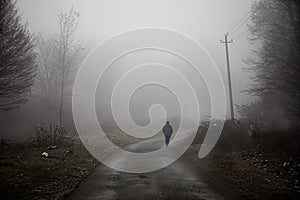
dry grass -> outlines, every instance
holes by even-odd
[[[223,195],[229,199],[290,199],[290,200],[299,198],[299,193],[294,187],[292,182],[288,180],[284,175],[280,175],[275,169],[274,163],[271,163],[271,158],[269,157],[268,164],[262,164],[262,161],[266,158],[259,158],[255,156],[249,156],[249,152],[237,152],[226,154],[228,155],[219,154],[219,152],[213,152],[207,157],[201,160],[198,159],[196,155],[199,150],[200,145],[192,146],[185,155],[193,164],[199,168],[199,171],[207,177],[207,181]]]
[[[1,193],[1,199],[61,199],[70,193],[79,183],[97,164],[93,158],[81,144],[79,141],[68,146],[60,146],[56,149],[47,150],[46,148],[37,148],[37,147],[28,149],[22,152],[7,152],[1,156],[0,165],[0,175],[2,180],[0,183]],[[49,157],[44,157],[40,154],[45,151],[49,153]]]

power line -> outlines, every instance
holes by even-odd
[[[251,9],[250,9],[245,16],[242,17],[240,21],[239,19],[239,22],[230,30],[232,31],[228,31],[232,33],[236,31],[241,25],[241,22],[243,26],[243,22],[246,18],[247,20],[245,21],[248,21],[250,17],[249,14],[251,13]]]
[[[244,35],[249,32],[249,29],[246,30],[240,34],[233,38],[234,39],[236,39]]]
[[[237,23],[235,27],[231,29],[233,31],[230,31],[230,35],[232,35],[242,27],[251,17],[250,13],[251,14],[252,13],[256,13],[256,12],[259,8],[260,7],[256,7],[254,10],[254,8],[250,9],[244,17]]]
[[[240,25],[231,32],[231,36],[232,35],[237,31],[240,29],[238,28],[240,28],[247,22],[249,22],[247,21],[251,18],[250,17],[249,15]]]

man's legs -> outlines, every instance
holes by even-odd
[[[165,136],[166,138],[166,145],[168,146],[170,140],[170,136]]]

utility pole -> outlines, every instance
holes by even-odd
[[[226,56],[227,64],[228,80],[229,93],[230,101],[231,116],[231,120],[234,120],[234,115],[233,98],[232,90],[231,79],[230,67],[229,56],[228,47],[228,43],[232,43],[233,42],[232,38],[229,42],[228,39],[228,33],[227,33],[223,36],[225,36],[225,41],[223,41],[221,40],[220,42],[225,44]]]

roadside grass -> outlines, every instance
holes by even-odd
[[[198,168],[201,173],[199,174],[204,174],[206,181],[211,185],[221,194],[229,199],[291,199],[299,199],[299,190],[296,189],[291,181],[285,178],[285,176],[280,174],[271,158],[266,159],[258,156],[253,156],[253,152],[246,151],[242,152],[234,152],[226,154],[219,153],[217,149],[212,152],[205,158],[200,160],[197,156],[200,146],[201,145],[194,145],[186,152],[185,156],[192,164]],[[269,163],[263,163],[267,161]]]
[[[65,199],[79,184],[99,163],[85,148],[81,142],[78,136],[72,136],[67,144],[59,145],[53,149],[47,149],[47,147],[35,147],[25,148],[23,144],[12,144],[12,147],[0,152],[0,174],[1,178],[0,187],[0,199]],[[121,133],[114,133],[107,135],[112,142],[121,147],[131,144],[138,141],[134,138]],[[47,157],[42,156],[42,152],[46,152],[50,155]]]
[[[80,182],[86,175],[88,175],[97,164],[95,160],[78,140],[74,143],[69,145],[59,146],[55,149],[50,149],[39,147],[34,147],[20,151],[5,152],[1,154],[0,165],[0,175],[2,180],[0,183],[0,199],[62,199],[68,195]],[[43,152],[49,153],[48,157],[41,156]]]

